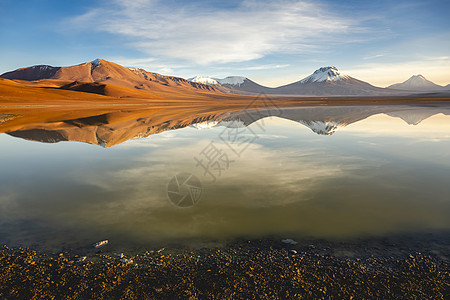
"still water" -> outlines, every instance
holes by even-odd
[[[92,122],[92,118],[25,126],[20,130],[4,130],[0,138],[0,241],[11,246],[74,248],[107,239],[113,244],[126,247],[147,246],[157,243],[192,240],[214,241],[239,237],[256,238],[265,236],[326,238],[333,239],[450,230],[450,106],[369,106],[280,108],[262,111],[229,112],[198,120],[191,120],[171,128],[165,120],[164,130],[157,130],[161,125],[150,124],[141,116],[112,124],[102,115],[102,122]],[[0,129],[13,121],[11,115],[4,114]],[[123,136],[133,131],[133,139]],[[138,124],[140,129],[134,132],[133,125]]]

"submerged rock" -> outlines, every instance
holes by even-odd
[[[297,242],[291,239],[285,239],[281,240],[283,243],[287,244],[296,245],[297,243]]]

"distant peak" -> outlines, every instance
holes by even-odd
[[[428,82],[428,81],[423,75],[419,74],[418,75],[414,75],[409,78],[406,82]]]
[[[403,89],[408,90],[430,90],[439,89],[443,87],[441,86],[436,84],[431,81],[427,80],[423,75],[419,74],[412,76],[404,82],[391,85],[389,88]]]
[[[420,74],[416,74],[418,75],[413,75],[412,78],[417,78],[424,79],[426,78],[422,75]]]
[[[322,67],[318,69],[311,75],[300,81],[301,83],[316,82],[333,81],[344,80],[348,79],[348,76],[340,73],[340,71],[334,66],[329,66],[325,67]]]

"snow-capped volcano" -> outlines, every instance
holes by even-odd
[[[219,83],[216,79],[206,76],[196,76],[192,78],[189,78],[188,80],[193,82],[205,84],[210,85],[218,85]]]
[[[343,74],[334,66],[330,66],[326,67],[322,67],[313,72],[311,75],[299,81],[273,89],[271,93],[285,95],[323,96],[352,96],[375,95],[384,95],[391,91],[386,91],[385,89],[376,87],[368,83]]]
[[[405,90],[423,91],[438,90],[443,89],[443,87],[432,82],[428,80],[423,76],[419,74],[418,75],[414,75],[404,82],[391,85],[388,88],[400,89]]]
[[[244,94],[249,93],[251,94],[256,93],[270,93],[271,88],[266,87],[259,84],[253,81],[246,77],[238,76],[231,76],[221,79],[216,79],[222,86],[226,88],[232,93]]]
[[[270,88],[265,87],[254,82],[247,77],[239,76],[230,76],[220,79],[207,76],[197,76],[189,79],[189,81],[199,83],[210,85],[216,88],[225,88],[224,91],[232,93],[242,94],[268,92]]]
[[[215,79],[222,85],[228,85],[241,86],[248,78],[240,76],[228,76],[228,77],[221,79]]]
[[[300,81],[300,83],[320,82],[329,81],[336,81],[349,79],[350,77],[346,75],[340,73],[340,72],[336,67],[332,66],[327,66],[329,67],[324,67],[320,68],[317,70],[311,75],[307,77]]]

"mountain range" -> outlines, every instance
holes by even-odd
[[[296,122],[311,129],[315,133],[321,135],[332,135],[340,128],[378,114],[386,114],[392,117],[399,118],[411,125],[416,125],[429,117],[441,113],[450,116],[450,108],[443,106],[422,106],[418,105],[400,106],[390,105],[386,106],[368,105],[356,106],[294,107],[278,109],[238,110],[227,107],[220,108],[210,107],[167,107],[163,109],[145,108],[139,107],[112,111],[106,107],[104,111],[91,111],[67,113],[63,110],[50,113],[45,115],[36,110],[21,109],[12,114],[0,114],[0,133],[4,132],[11,136],[33,141],[48,143],[54,143],[62,141],[77,141],[107,147],[111,147],[131,139],[142,138],[168,130],[174,130],[190,126],[200,129],[216,127],[243,128],[265,118],[274,116]]]
[[[310,76],[290,84],[274,88],[266,87],[255,82],[248,78],[240,76],[230,76],[222,79],[198,76],[187,79],[150,72],[140,68],[125,67],[118,64],[101,59],[96,59],[93,61],[67,67],[55,67],[47,65],[40,65],[23,68],[0,75],[4,79],[18,81],[40,87],[48,87],[81,92],[85,92],[121,98],[150,98],[154,99],[172,97],[202,97],[206,95],[231,94],[257,94],[261,93],[284,96],[398,96],[424,92],[450,92],[450,86],[442,87],[427,80],[421,75],[416,75],[402,83],[392,85],[387,88],[380,88],[342,73],[335,66],[322,67],[313,72]]]
[[[188,79],[193,82],[201,83],[218,87],[226,87],[230,92],[237,93],[261,93],[277,95],[288,95],[293,96],[297,95],[308,96],[369,96],[402,95],[409,94],[412,92],[441,92],[450,91],[450,84],[445,87],[433,83],[421,75],[414,75],[405,82],[391,85],[387,88],[376,87],[366,82],[354,78],[348,75],[341,73],[335,66],[321,67],[307,77],[296,82],[275,88],[271,88],[263,86],[245,77],[237,76],[232,76],[221,79],[204,76],[198,76]]]
[[[194,82],[179,77],[169,76],[165,76],[157,73],[147,72],[145,69],[124,67],[118,64],[101,59],[96,59],[94,61],[67,67],[56,67],[45,65],[41,65],[23,68],[0,75],[0,78],[11,80],[16,80],[36,86],[58,88],[64,90],[68,90],[92,93],[115,97],[144,98],[158,98],[195,95],[207,93],[221,93],[221,90],[213,86]]]

